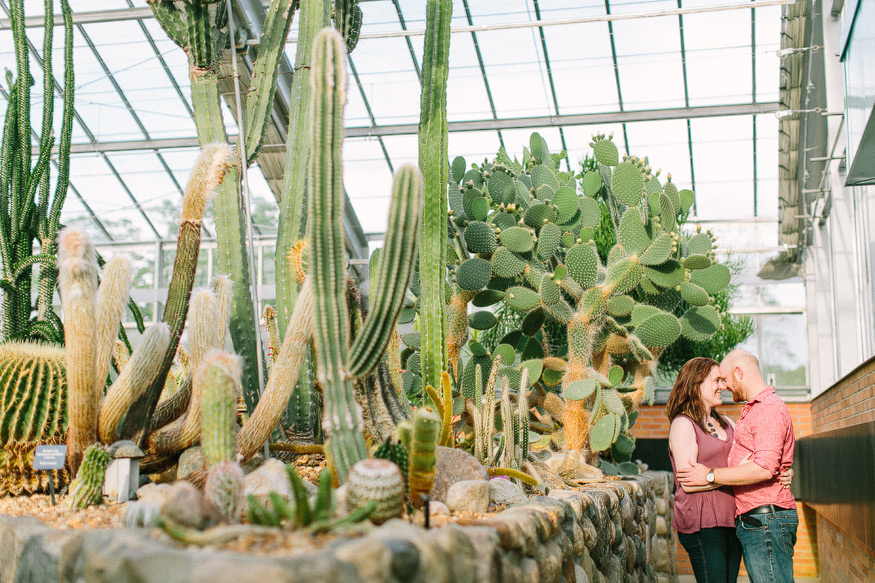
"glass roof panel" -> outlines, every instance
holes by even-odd
[[[684,107],[684,83],[678,18],[671,16],[666,17],[613,21],[613,33],[616,49],[621,91],[625,110]],[[611,13],[639,12],[642,8],[638,2],[631,3],[611,2]],[[669,1],[647,2],[646,11],[651,12],[667,9],[677,8],[677,3]]]
[[[706,219],[733,219],[753,216],[753,167],[752,124],[750,116],[735,116],[692,119],[691,124],[693,147],[694,170],[696,181],[696,217]]]
[[[658,169],[663,170],[658,178],[663,185],[666,181],[668,172],[672,175],[672,181],[679,189],[686,188],[692,188],[691,182],[689,145],[685,120],[663,120],[661,121],[640,122],[627,124],[627,132],[630,144],[631,153],[640,157],[647,156],[654,172]]]
[[[451,34],[450,68],[447,91],[447,108],[449,121],[460,121],[493,119],[493,115],[486,89],[486,82],[478,62],[473,39],[470,33]],[[418,54],[422,55],[419,49]]]
[[[383,143],[388,153],[396,172],[401,165],[408,163],[418,166],[418,135],[407,135],[387,136],[383,137]]]
[[[756,101],[760,102],[771,101],[777,101],[779,96],[779,75],[775,73],[780,70],[780,60],[776,54],[780,47],[780,37],[774,33],[771,23],[780,22],[781,16],[781,8],[776,6],[755,9],[756,26],[755,46],[756,70]]]
[[[572,169],[576,171],[580,171],[580,162],[588,156],[592,158],[592,149],[589,145],[592,140],[592,136],[597,133],[614,134],[613,140],[617,146],[621,156],[625,151],[625,146],[623,140],[623,125],[618,123],[603,123],[605,124],[574,126],[564,128],[564,133],[569,150],[568,154]]]
[[[716,12],[688,14],[683,16],[683,21],[690,105],[695,106],[736,103],[748,103],[752,102],[751,39],[751,10],[728,10]],[[709,6],[714,4],[709,0],[686,0],[683,7]]]
[[[391,194],[391,174],[379,143],[376,139],[358,138],[345,140],[343,149],[344,183],[349,197],[356,210],[361,225],[365,233],[385,231]]]
[[[374,116],[378,124],[418,123],[419,117],[419,107],[420,85],[413,66],[406,43],[402,38],[388,38],[386,39],[370,39],[366,42],[360,42],[350,57],[355,67]],[[350,71],[350,83],[356,82]]]
[[[448,139],[448,153],[450,161],[459,156],[464,157],[468,165],[481,162],[485,158],[491,160],[499,150],[500,144],[497,131],[468,131],[450,133]],[[522,144],[517,146],[505,140],[508,152],[512,158],[517,147],[521,153]]]
[[[778,163],[778,155],[779,151],[778,140],[778,120],[773,114],[756,115],[757,181],[757,217],[778,217]]]

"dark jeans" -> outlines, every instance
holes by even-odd
[[[736,520],[737,535],[742,545],[745,565],[752,583],[793,583],[793,558],[798,526],[798,516],[795,508],[770,513],[752,516],[753,521],[759,522],[759,526]]]
[[[742,553],[742,549],[734,528],[728,527],[704,528],[692,534],[678,533],[679,541],[688,553],[697,583],[735,583],[738,575]]]

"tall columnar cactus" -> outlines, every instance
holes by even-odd
[[[420,495],[428,495],[433,485],[436,460],[435,454],[442,421],[430,407],[421,407],[416,410],[413,420],[413,433],[410,447],[409,478],[409,490],[411,501],[415,507],[421,507],[423,503]]]
[[[96,444],[88,447],[84,453],[82,463],[75,478],[71,483],[65,502],[66,506],[73,509],[81,509],[89,506],[103,504],[102,492],[106,470],[110,461],[110,457],[105,447]]]
[[[219,321],[219,311],[217,298],[211,290],[201,290],[192,294],[191,300],[189,324],[189,331],[191,354],[191,370],[196,370],[204,360],[205,355],[211,350],[219,347],[219,335],[224,336],[225,331]]]
[[[311,147],[310,138],[311,87],[310,81],[313,41],[320,30],[329,25],[329,12],[330,2],[326,0],[304,0],[301,4],[293,79],[291,91],[285,167],[282,191],[276,250],[276,288],[279,334],[283,337],[291,319],[298,294],[298,287],[303,283],[295,278],[295,264],[287,260],[305,233],[304,217],[307,171]]]
[[[215,503],[225,517],[232,522],[237,522],[242,512],[244,501],[244,486],[243,471],[234,460],[235,444],[236,407],[240,392],[241,365],[239,357],[215,349],[206,354],[195,375],[204,375],[201,415],[201,444],[205,462],[209,470],[205,485],[205,495]]]
[[[65,200],[69,183],[69,159],[72,130],[74,93],[72,12],[67,0],[61,0],[60,5],[64,20],[64,73],[63,118],[58,140],[54,134],[55,77],[53,72],[54,6],[50,0],[45,0],[42,57],[42,121],[36,160],[32,160],[31,93],[32,78],[30,71],[29,42],[25,33],[24,1],[10,1],[9,11],[17,76],[13,82],[12,73],[7,71],[8,94],[0,157],[0,264],[0,285],[3,289],[2,337],[6,339],[28,337],[59,343],[62,339],[61,323],[51,306],[57,278],[56,258],[61,209]],[[53,147],[57,147],[58,173],[54,195],[50,191],[50,164]],[[34,265],[39,265],[38,294],[35,307],[31,297]],[[30,320],[33,307],[37,310],[37,318]],[[39,241],[39,253],[34,254],[34,244]]]
[[[63,348],[45,343],[11,341],[0,345],[0,496],[42,493],[48,486],[48,473],[32,470],[33,456],[36,445],[63,442],[67,426],[65,355]],[[59,488],[67,482],[66,471],[54,472],[55,483]]]
[[[190,0],[180,4],[165,0],[148,0],[156,19],[171,39],[187,53],[194,115],[200,143],[227,142],[219,90],[218,63],[228,45],[227,6],[211,0]],[[248,249],[245,238],[246,218],[238,171],[239,166],[229,170],[227,179],[218,188],[216,211],[216,224],[220,250],[218,257],[220,271],[229,274],[234,283],[230,332],[235,349],[244,359],[244,400],[250,412],[254,407],[260,391],[257,374],[258,355],[254,311],[249,291],[252,285]],[[274,99],[278,67],[294,14],[295,0],[273,0],[268,8],[250,86],[245,103],[242,124],[247,160],[241,162],[239,154],[234,156],[236,163],[251,164],[260,151]]]
[[[96,320],[97,262],[93,244],[83,231],[69,227],[61,233],[59,244],[59,279],[62,308],[65,322],[64,328],[67,347],[66,358],[66,372],[68,391],[68,413],[67,460],[72,472],[76,471],[86,448],[96,441],[98,410],[101,394],[95,383],[96,351]]]
[[[101,283],[98,291],[96,309],[97,314],[95,376],[96,390],[102,395],[107,380],[116,338],[118,337],[124,309],[128,299],[133,277],[131,262],[126,257],[115,256],[104,266],[100,279]]]
[[[159,322],[150,326],[145,332],[133,353],[109,389],[100,406],[98,421],[98,435],[102,443],[110,444],[118,440],[118,426],[130,406],[149,385],[159,368],[170,341],[170,330],[167,324]]]
[[[157,374],[148,387],[135,402],[126,416],[119,435],[124,439],[139,438],[141,445],[145,445],[152,415],[164,386],[165,377],[173,362],[188,313],[189,301],[196,272],[201,238],[201,222],[207,203],[223,180],[231,164],[230,149],[226,144],[214,144],[204,148],[197,162],[187,185],[183,201],[176,256],[162,321],[170,325],[170,341]]]
[[[446,105],[452,0],[427,0],[426,25],[419,133],[419,165],[424,177],[425,201],[423,207],[423,226],[420,237],[419,272],[422,300],[421,305],[422,323],[422,369],[424,385],[439,386],[441,372],[447,369],[446,315],[444,294],[446,271],[447,196],[446,192],[448,159],[447,146],[447,114]]]

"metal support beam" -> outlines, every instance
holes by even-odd
[[[140,8],[134,8],[94,11],[73,12],[72,16],[73,24],[86,24],[148,19],[154,18],[150,7],[142,7]],[[25,18],[25,27],[36,27],[43,28],[45,20],[43,16],[33,16]],[[0,30],[11,29],[11,23],[9,18],[2,18],[0,21]],[[63,15],[55,15],[55,26],[63,26]]]
[[[452,122],[448,123],[448,132],[485,131],[507,129],[522,129],[548,127],[564,127],[613,123],[630,123],[662,120],[753,115],[773,113],[779,110],[778,102],[645,110],[560,116],[544,116]],[[71,153],[80,154],[198,147],[197,137],[72,144]],[[418,134],[418,127],[415,123],[369,127],[349,127],[344,130],[345,137],[350,138],[414,135]],[[38,154],[38,149],[33,149],[34,155]]]

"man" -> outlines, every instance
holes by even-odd
[[[709,468],[697,463],[677,470],[679,482],[685,486],[733,486],[736,500],[736,531],[742,546],[745,565],[752,583],[793,582],[793,548],[795,544],[798,519],[794,497],[778,480],[780,472],[791,465],[795,443],[792,422],[787,407],[775,393],[775,389],[763,382],[757,358],[745,350],[734,350],[720,363],[720,368],[735,402],[746,401],[735,429],[735,438],[728,457],[729,468]]]

